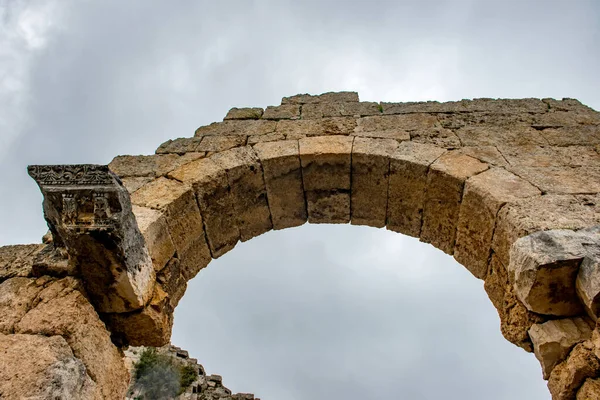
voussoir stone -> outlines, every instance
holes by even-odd
[[[262,167],[258,158],[252,147],[245,146],[218,153],[210,157],[213,161],[225,170],[227,176],[234,207],[236,214],[241,241],[245,241],[268,231],[272,228],[271,216],[267,201],[267,196]]]
[[[583,308],[576,293],[575,283],[580,264],[586,253],[577,233],[569,230],[553,230],[537,232],[519,239],[513,245],[510,252],[510,262],[508,268],[509,273],[514,275],[514,285],[516,294],[529,310],[541,314],[561,316],[574,316],[582,313]]]
[[[351,160],[352,145],[354,138],[342,136],[332,136],[328,137],[314,137],[299,139],[299,148],[303,177],[303,184],[307,202],[308,222],[313,223],[348,223],[350,219]]]
[[[391,156],[386,228],[391,230],[415,237],[419,237],[421,230],[423,209],[427,184],[427,176],[430,165],[447,150],[432,145],[410,142],[402,142]]]
[[[463,197],[461,202],[457,230],[456,243],[454,251],[454,258],[463,265],[476,277],[481,279],[485,278],[491,247],[493,233],[497,214],[501,207],[507,203],[518,199],[541,195],[540,191],[528,182],[502,168],[492,168],[467,180],[465,186]]]
[[[541,324],[536,324],[531,327],[529,332],[534,348],[534,352],[541,365],[544,379],[548,379],[553,368],[559,363],[565,360],[570,351],[577,343],[582,342],[591,338],[592,328],[587,320],[583,318],[568,318],[548,321]]]
[[[478,174],[488,169],[488,165],[473,158],[457,152],[447,152],[438,158],[429,168],[423,215],[423,223],[420,236],[421,240],[431,244],[449,254],[453,254],[456,235],[456,229],[465,181],[470,177]]]
[[[352,164],[351,223],[358,225],[367,225],[377,227],[383,227],[386,223],[389,181],[390,156],[400,144],[394,139],[374,139],[358,137],[354,139],[352,151]]]
[[[140,231],[144,237],[147,246],[156,272],[160,271],[174,254],[176,250],[170,235],[165,216],[160,212],[150,208],[133,205],[132,210],[136,218]]]
[[[258,143],[254,148],[263,168],[268,201],[274,230],[301,225],[307,221],[306,201],[304,193],[298,141],[291,140],[262,143]]]
[[[584,238],[584,246],[587,252],[580,266],[576,282],[576,289],[580,299],[589,315],[594,319],[598,319],[600,315],[600,240],[594,238],[586,243]]]

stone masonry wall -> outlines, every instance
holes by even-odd
[[[136,265],[113,267],[121,288],[133,287],[139,294],[122,304],[128,293],[102,299],[102,284],[110,284],[111,275],[93,283],[84,264],[95,260],[83,257],[85,247],[77,237],[60,238],[72,231],[61,228],[61,212],[71,210],[71,193],[50,219],[55,244],[0,248],[0,289],[16,297],[15,278],[38,289],[47,280],[81,299],[99,324],[105,323],[116,349],[128,345],[163,345],[169,342],[174,309],[183,295],[188,281],[211,261],[243,242],[270,230],[310,223],[347,223],[381,227],[416,237],[453,256],[482,282],[500,317],[504,338],[537,356],[554,399],[600,398],[600,336],[596,322],[600,313],[600,114],[573,99],[467,100],[444,103],[386,103],[360,102],[355,92],[287,96],[278,107],[231,109],[223,121],[198,128],[194,136],[166,141],[150,156],[117,156],[108,166],[129,193],[131,201],[116,188],[123,210],[121,224],[112,225],[119,243],[137,243],[140,232],[146,245],[135,254],[152,264],[142,278],[135,278]],[[75,351],[80,338],[67,329],[47,328],[34,317],[22,319],[37,309],[37,301],[26,300],[30,305],[1,331],[13,343],[21,333],[63,337],[73,351],[59,353],[66,364],[81,361],[96,387],[105,387],[80,350]],[[82,392],[92,385],[83,373],[77,384]],[[129,226],[127,213],[132,212],[138,228]],[[43,189],[57,198],[60,188]],[[128,255],[131,247],[121,246],[118,254]],[[131,285],[123,285],[123,279],[133,276]],[[99,248],[104,261],[113,259]],[[85,288],[93,288],[93,296],[87,296]]]

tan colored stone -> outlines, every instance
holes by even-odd
[[[600,224],[600,200],[595,196],[549,195],[524,199],[508,204],[499,211],[497,218],[496,226],[492,243],[492,248],[498,255],[503,264],[509,265],[509,251],[512,244],[519,238],[537,231],[556,229],[579,229],[594,225]]]
[[[329,92],[319,95],[300,94],[295,96],[285,97],[282,100],[282,104],[305,104],[325,102],[358,102],[359,100],[358,93],[354,92]]]
[[[488,165],[468,156],[454,152],[447,152],[438,158],[431,166],[429,170],[424,204],[423,221],[420,237],[421,241],[429,243],[449,254],[453,254],[460,206],[465,181],[469,178],[488,169]]]
[[[352,152],[351,213],[351,224],[366,225],[376,227],[382,227],[386,226],[387,205],[389,182],[390,156],[398,147],[398,142],[391,139],[374,139],[358,137],[354,139]]]
[[[501,207],[508,202],[513,202],[518,199],[542,195],[539,190],[526,181],[511,173],[501,168],[493,168],[466,180],[464,192],[460,207],[455,246],[454,251],[454,258],[463,265],[477,278],[484,279],[487,272],[487,267],[491,249],[492,238],[495,225],[496,216]]]
[[[600,125],[579,125],[575,126],[568,126],[556,128],[544,129],[539,132],[547,141],[549,143],[554,146],[564,146],[581,145],[586,146],[600,144]]]
[[[582,166],[584,167],[573,167],[566,166],[562,167],[512,167],[511,171],[529,181],[546,193],[569,194],[596,193],[600,192],[600,167]]]
[[[306,104],[302,106],[301,115],[303,119],[317,119],[329,117],[354,116],[358,117],[381,114],[378,103],[372,102],[328,102],[326,103],[322,103]]]
[[[481,161],[495,166],[504,167],[508,166],[508,163],[504,157],[498,149],[494,146],[479,146],[475,147],[471,146],[461,147],[460,150],[461,153],[477,159]]]
[[[0,246],[0,282],[11,277],[26,277],[31,276],[31,271],[35,257],[45,246],[40,244],[32,244],[28,245],[18,245]]]
[[[104,398],[122,398],[127,386],[128,375],[121,358],[121,354],[112,342],[109,333],[93,307],[84,296],[81,291],[81,283],[72,278],[66,278],[49,283],[38,295],[33,308],[15,325],[15,333],[32,334],[40,334],[48,336],[58,335],[63,336],[73,351],[74,355],[83,362],[89,375],[97,384]]]
[[[245,241],[268,231],[272,228],[271,217],[267,201],[267,196],[263,174],[262,167],[252,147],[246,146],[219,153],[211,157],[213,161],[226,171],[229,185],[233,200],[234,209],[236,213],[241,240]]]
[[[500,149],[503,155],[512,166],[535,167],[564,166],[597,166],[600,162],[600,155],[596,152],[592,146],[567,146],[561,147],[528,145],[530,146],[501,146]]]
[[[14,332],[14,327],[32,307],[37,296],[48,282],[48,277],[36,279],[21,277],[14,277],[0,283],[0,333],[10,334]]]
[[[0,352],[2,359],[0,366],[0,396],[6,400],[37,399],[66,399],[79,400],[102,399],[98,385],[86,374],[86,369],[82,361],[76,358],[64,338],[60,336],[22,335],[21,334],[9,335],[0,334]]]
[[[593,400],[600,399],[600,379],[594,379],[588,378],[577,392],[576,400]]]
[[[349,135],[356,128],[356,119],[348,117],[336,117],[332,118],[301,120],[282,120],[277,122],[277,132],[285,135],[286,139],[297,140],[304,137],[317,136]]]
[[[289,119],[300,119],[300,106],[295,104],[285,104],[280,106],[268,106],[265,111],[263,115],[264,119],[276,120]]]
[[[262,117],[264,110],[261,108],[237,108],[233,107],[235,108],[230,109],[226,116],[223,120],[240,120],[255,119],[259,119]]]
[[[140,345],[158,347],[167,344],[171,335],[172,321],[171,314],[153,306],[148,306],[141,310],[130,313],[113,314],[109,318],[111,330],[115,336],[127,338],[127,344],[135,346]]]
[[[575,283],[580,264],[586,252],[578,234],[570,230],[551,230],[538,232],[518,239],[512,246],[510,252],[510,262],[508,266],[508,273],[514,274],[515,288],[515,293],[528,309],[539,314],[562,316],[575,316],[581,314],[583,310],[582,305],[577,297]]]
[[[244,136],[257,135],[261,135],[274,132],[277,123],[276,121],[264,120],[228,120],[226,121],[213,123],[207,126],[199,127],[195,132],[195,137],[206,136],[227,136],[240,135]]]
[[[435,101],[429,101],[427,102],[410,102],[398,103],[382,102],[381,105],[384,114],[399,114],[422,113],[436,113],[459,112],[465,112],[466,110],[465,106],[460,102],[446,102],[442,103]]]
[[[307,202],[308,220],[312,223],[348,223],[350,219],[351,153],[353,138],[342,136],[331,136],[329,137],[322,137],[304,138],[299,141],[299,149],[303,175],[303,181]]]
[[[168,298],[169,305],[174,309],[177,305],[179,301],[183,296],[187,287],[187,282],[182,273],[182,267],[179,258],[172,258],[164,269],[157,274],[157,284],[155,287],[156,292],[155,297],[160,298],[162,293],[164,292]]]
[[[285,135],[281,133],[275,132],[263,135],[248,136],[247,145],[254,145],[258,143],[267,142],[271,142],[276,141],[285,140]]]
[[[466,126],[457,130],[456,134],[460,139],[463,146],[496,146],[543,145],[548,143],[541,134],[533,128],[526,126],[520,126],[516,125],[510,126],[499,126],[487,125],[479,126],[476,125],[472,126]]]
[[[553,368],[559,363],[565,360],[571,350],[577,343],[582,342],[591,338],[592,329],[588,321],[582,318],[568,318],[548,321],[541,324],[536,324],[531,327],[529,332],[534,348],[534,352],[541,365],[544,379],[548,379]]]
[[[280,142],[260,143],[253,147],[263,167],[269,207],[272,217],[273,229],[281,229],[301,225],[307,221],[306,203],[302,180],[302,172],[299,153],[299,145],[297,141],[278,141]]]
[[[587,341],[576,345],[569,355],[566,361],[559,364],[553,369],[548,382],[548,387],[552,395],[553,400],[571,400],[575,398],[577,392],[588,378],[597,378],[600,374],[600,361],[594,356],[591,343]]]
[[[237,223],[233,197],[230,192],[229,183],[225,169],[215,163],[212,159],[208,158],[187,164],[172,172],[169,176],[180,181],[193,185],[205,226],[205,230],[212,257],[217,258],[233,248],[240,238],[240,233]]]
[[[183,164],[204,156],[204,153],[198,152],[187,153],[182,156],[175,154],[160,154],[148,156],[118,156],[113,159],[109,165],[110,170],[121,178],[138,177],[160,177]]]
[[[236,147],[242,146],[246,144],[246,137],[242,135],[236,136],[207,136],[203,137],[201,142],[198,147],[198,151],[213,152],[219,152],[227,150]]]
[[[121,178],[121,181],[123,185],[131,195],[133,193],[136,191],[141,187],[148,183],[154,179],[154,177],[148,177],[133,177]]]
[[[182,154],[190,152],[198,152],[197,148],[200,143],[201,139],[193,137],[191,138],[178,138],[173,140],[169,140],[160,145],[156,151],[156,154],[170,154],[168,153]]]
[[[155,271],[160,271],[174,254],[176,250],[170,235],[165,216],[159,211],[145,207],[133,205],[132,209],[139,227],[140,231],[144,237],[147,246],[152,259]]]
[[[600,318],[600,240],[596,239],[587,242],[584,246],[590,252],[583,260],[580,266],[576,281],[576,288],[579,298],[585,307],[589,315],[594,319]],[[591,248],[593,245],[596,254],[592,254]]]
[[[499,260],[496,254],[492,253],[489,264],[484,283],[484,288],[490,300],[496,309],[501,313],[504,303],[505,292],[510,289],[510,284],[506,268]]]
[[[432,145],[409,142],[402,142],[396,151],[391,155],[387,215],[387,229],[415,237],[420,235],[422,220],[422,214],[427,184],[427,175],[430,164],[447,151]]]

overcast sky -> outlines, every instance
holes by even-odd
[[[168,139],[192,135],[197,126],[220,120],[232,106],[265,106],[278,103],[284,95],[356,89],[362,100],[381,101],[450,100],[478,97],[573,97],[600,110],[600,4],[595,0],[549,1],[355,1],[148,1],[42,1],[0,0],[0,244],[39,242],[46,229],[41,212],[41,194],[26,172],[27,164],[74,163],[108,163],[116,154],[152,154],[157,146]],[[176,314],[173,343],[189,350],[212,373],[222,374],[226,385],[236,391],[254,392],[265,400],[398,398],[413,399],[550,399],[535,358],[502,339],[498,318],[479,282],[442,252],[409,238],[383,230],[345,226],[306,225],[300,228],[271,232],[242,245],[215,262],[192,282]]]

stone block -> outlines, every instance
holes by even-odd
[[[576,400],[591,400],[600,399],[600,379],[596,379],[588,378],[577,392]]]
[[[118,156],[113,159],[109,165],[110,170],[121,178],[140,177],[160,177],[177,168],[181,165],[199,158],[203,157],[205,153],[199,152],[191,152],[183,155],[173,154],[159,154],[147,156]]]
[[[348,223],[350,219],[351,158],[351,153],[353,138],[342,136],[332,136],[328,137],[320,137],[304,138],[299,141],[299,149],[303,175],[303,183],[307,201],[308,221],[312,223]]]
[[[209,125],[200,127],[195,132],[195,137],[208,136],[229,136],[240,135],[244,136],[261,135],[274,132],[277,122],[275,121],[260,119],[262,120],[228,120],[226,121],[213,123]]]
[[[533,343],[535,356],[539,361],[542,367],[543,377],[547,380],[554,367],[559,363],[565,360],[573,347],[578,343],[591,339],[592,328],[589,322],[582,318],[568,318],[548,321],[541,324],[534,324],[529,331],[529,335]]]
[[[400,114],[423,113],[451,113],[466,112],[466,108],[462,102],[446,102],[442,103],[435,101],[429,101],[425,102],[408,102],[398,103],[382,102],[381,106],[383,110],[383,114]]]
[[[456,131],[456,135],[460,138],[462,145],[467,146],[510,146],[533,145],[545,145],[547,142],[539,131],[529,126],[523,125],[500,126],[494,125],[471,125],[460,128]]]
[[[600,125],[577,125],[573,126],[567,126],[540,130],[540,134],[553,146],[565,146],[580,145],[587,146],[600,144]]]
[[[307,221],[307,213],[302,178],[302,172],[299,153],[299,143],[291,140],[256,144],[254,148],[263,168],[268,201],[274,229],[281,229],[301,225]]]
[[[199,144],[197,149],[200,151],[209,152],[219,152],[227,150],[233,148],[245,145],[247,140],[246,136],[242,135],[236,135],[234,136],[207,136],[203,137],[201,143]]]
[[[308,104],[326,102],[358,102],[359,98],[358,93],[354,92],[330,92],[319,95],[300,94],[295,96],[285,97],[282,100],[282,104]]]
[[[266,142],[270,142],[284,140],[286,139],[284,134],[276,132],[275,132],[263,135],[261,135],[249,136],[247,140],[247,145],[254,145],[258,143]]]
[[[600,192],[600,167],[595,166],[569,167],[571,166],[553,167],[512,167],[511,171],[527,180],[539,188],[546,193],[557,194],[573,194],[596,193]]]
[[[292,104],[286,104],[279,106],[268,106],[265,111],[263,115],[264,119],[274,120],[291,119],[300,119],[300,105]]]
[[[593,146],[544,146],[528,145],[526,146],[502,146],[499,148],[502,154],[513,167],[544,167],[569,166],[598,166],[600,163],[600,155],[595,150]]]
[[[507,203],[518,199],[541,195],[540,191],[528,182],[501,168],[493,168],[466,180],[463,197],[461,202],[458,220],[454,258],[463,265],[477,278],[484,279],[486,274],[490,253],[493,233],[497,214],[501,207]]]
[[[155,178],[147,176],[148,177],[134,177],[120,178],[123,185],[131,195],[133,193],[146,184],[152,181]]]
[[[211,157],[214,162],[226,171],[227,177],[235,211],[241,240],[245,241],[268,231],[272,228],[271,216],[267,201],[267,196],[262,167],[252,147],[248,146],[233,149],[216,154]]]
[[[16,245],[0,246],[0,282],[11,277],[26,277],[31,276],[31,271],[36,255],[46,246],[41,244],[31,244],[27,245]]]
[[[217,258],[233,248],[238,241],[240,237],[234,205],[234,200],[229,188],[229,183],[225,169],[214,162],[210,157],[187,164],[172,172],[169,176],[182,182],[192,185],[196,194],[200,211],[203,218],[208,243],[211,251],[212,257]]]
[[[475,147],[471,146],[466,146],[459,149],[461,153],[477,159],[488,164],[500,167],[507,167],[508,163],[501,152],[494,146],[479,146]]]
[[[575,316],[582,313],[583,308],[576,294],[575,283],[580,264],[586,252],[577,233],[569,230],[553,230],[537,232],[519,239],[513,245],[510,252],[509,274],[514,274],[515,292],[518,297],[529,310],[540,314],[560,316]]]
[[[504,304],[505,292],[510,289],[510,284],[506,267],[500,262],[496,254],[492,253],[484,283],[484,289],[495,308],[500,312],[502,312]]]
[[[387,229],[415,237],[420,235],[421,230],[423,206],[425,198],[425,192],[427,185],[427,175],[430,165],[447,150],[432,145],[409,142],[402,142],[396,151],[391,155],[387,215]]]
[[[587,253],[582,262],[576,280],[576,288],[579,298],[585,307],[589,315],[596,321],[600,316],[600,240],[590,238],[589,242],[583,245]]]
[[[464,184],[468,178],[488,169],[488,165],[468,156],[454,152],[447,152],[438,158],[429,168],[423,215],[423,222],[420,237],[421,241],[429,243],[449,254],[453,254],[456,235],[456,230]]]
[[[524,199],[505,205],[498,214],[492,244],[492,248],[504,265],[509,265],[509,249],[517,239],[537,231],[556,229],[579,229],[594,225],[600,224],[600,202],[596,196],[546,195]]]
[[[574,399],[578,391],[587,379],[592,378],[597,378],[600,374],[600,362],[595,356],[592,350],[592,345],[588,341],[577,344],[573,349],[566,360],[556,366],[550,375],[548,383],[548,387],[552,395],[552,400],[570,400]]]
[[[380,138],[396,139],[401,141],[406,140],[410,140],[410,136],[409,132],[410,128],[409,124],[404,115],[403,116],[395,115],[386,116],[378,115],[376,116],[369,116],[357,119],[357,125],[354,131],[353,135],[361,137]]]
[[[388,139],[374,139],[358,137],[354,139],[352,151],[351,207],[351,224],[366,225],[376,227],[382,227],[386,226],[387,205],[389,182],[390,156],[397,148],[399,144],[396,140]]]
[[[306,104],[302,106],[301,115],[303,119],[317,119],[329,117],[337,117],[350,116],[359,117],[373,115],[380,115],[379,104],[374,102],[329,102],[325,103]]]
[[[230,109],[226,116],[223,120],[249,120],[247,119],[254,120],[259,119],[262,117],[264,110],[261,108],[237,108],[233,107],[235,108]]]
[[[347,117],[336,117],[332,118],[315,119],[301,120],[282,120],[277,122],[277,132],[285,135],[286,139],[296,140],[304,137],[319,136],[348,135],[353,132],[356,126],[356,119]]]
[[[193,138],[178,138],[173,140],[169,140],[166,142],[160,145],[156,151],[156,154],[170,154],[168,153],[182,154],[190,152],[198,152],[197,148],[200,143],[200,138],[191,137]]]
[[[144,237],[147,246],[152,260],[155,271],[160,271],[175,253],[175,247],[171,238],[167,224],[167,220],[161,212],[153,209],[134,205],[132,208],[134,214],[140,231]]]

